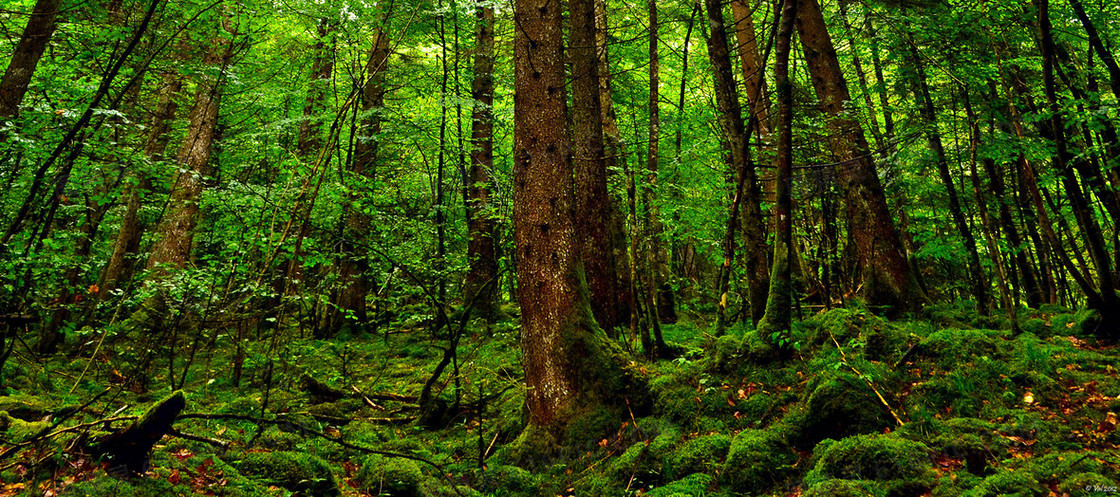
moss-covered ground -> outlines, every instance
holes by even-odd
[[[434,385],[437,415],[422,417],[415,402],[448,343],[420,326],[322,341],[266,331],[235,348],[232,336],[206,331],[169,360],[166,347],[140,352],[126,328],[81,331],[90,344],[41,360],[19,347],[4,366],[0,402],[0,495],[145,496],[195,495],[418,496],[448,495],[556,496],[695,495],[894,496],[1101,495],[1120,486],[1120,454],[1116,412],[1120,412],[1120,356],[1115,346],[1092,339],[1093,315],[1056,308],[1023,311],[1017,335],[1002,317],[979,317],[962,307],[938,306],[908,320],[887,321],[863,309],[835,309],[798,321],[791,338],[795,348],[783,354],[768,353],[748,326],[715,338],[707,326],[688,323],[663,326],[665,337],[683,352],[674,360],[645,362],[634,354],[637,367],[648,376],[653,409],[590,423],[570,446],[533,455],[513,448],[525,425],[517,321],[471,326],[460,343],[457,359]],[[147,471],[131,477],[85,451],[97,437],[123,426],[173,389],[184,390],[188,402],[172,433],[155,445]],[[305,375],[333,390],[310,392]],[[106,344],[93,356],[100,334],[106,333]]]

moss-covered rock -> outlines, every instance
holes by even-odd
[[[802,493],[802,497],[875,497],[876,493],[871,490],[876,485],[872,482],[868,482],[855,480],[835,479],[818,482],[810,486]]]
[[[799,432],[794,441],[799,447],[808,448],[827,438],[838,439],[853,435],[879,432],[893,423],[889,412],[866,383],[853,375],[839,372],[833,374],[823,375],[809,392],[804,411],[805,415],[800,421]]]
[[[893,434],[887,435],[870,435],[849,437],[839,441],[827,440],[818,445],[813,455],[814,465],[805,478],[806,483],[815,483],[833,479],[889,481],[894,480],[917,480],[926,477],[930,467],[930,449],[924,444],[907,440]]]
[[[26,441],[36,436],[50,427],[50,423],[42,421],[26,421],[13,417],[6,411],[0,411],[0,430],[5,431],[4,438],[10,442],[17,443]]]
[[[338,495],[339,491],[329,465],[323,459],[307,454],[285,451],[275,451],[273,452],[255,452],[246,454],[242,459],[234,463],[234,467],[244,474],[293,491],[304,493],[313,497],[325,497]]]
[[[1049,493],[1043,485],[1031,475],[1024,471],[1001,471],[986,478],[974,488],[964,493],[963,497],[1041,497]]]
[[[400,458],[391,458],[378,455],[372,455],[365,460],[355,479],[364,492],[374,495],[383,495],[395,497],[414,497],[422,495],[421,486],[424,480],[424,476],[417,464],[412,460]]]
[[[764,493],[790,476],[791,470],[798,460],[798,456],[787,443],[779,430],[769,430],[747,429],[739,433],[732,441],[721,475],[721,483],[733,491],[754,494]]]
[[[480,474],[478,482],[478,489],[488,494],[499,494],[514,497],[524,496],[526,497],[540,495],[538,478],[528,471],[515,466],[501,465],[489,466]]]
[[[710,490],[714,480],[713,476],[703,473],[695,473],[660,487],[655,488],[644,494],[649,497],[684,497],[699,496],[710,497],[713,495]]]
[[[669,461],[673,476],[697,473],[706,473],[710,474],[721,467],[723,460],[731,446],[732,438],[724,434],[713,434],[715,435],[701,436],[687,441],[669,456]]]
[[[1090,494],[1098,492],[1102,493],[1107,492],[1112,493],[1116,492],[1118,485],[1116,481],[1112,479],[1096,473],[1077,473],[1063,480],[1059,485],[1059,490],[1064,493],[1071,495],[1086,494]]]
[[[1000,336],[1003,332],[953,329],[944,329],[932,333],[922,341],[920,348],[922,356],[936,359],[939,367],[945,370],[953,370],[959,365],[980,356],[993,356],[997,351],[996,336]]]

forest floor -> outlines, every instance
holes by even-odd
[[[174,363],[134,348],[126,332],[111,333],[93,356],[103,330],[84,329],[78,336],[87,343],[70,354],[34,360],[22,345],[3,366],[5,395],[0,400],[0,495],[164,496],[201,494],[240,496],[275,495],[564,495],[994,496],[1103,495],[1120,487],[1118,349],[1091,339],[1092,313],[1053,308],[1021,314],[1022,333],[1012,334],[1005,320],[942,305],[912,320],[888,321],[863,310],[835,309],[798,322],[793,337],[798,349],[786,360],[753,354],[754,332],[736,328],[716,339],[707,328],[687,323],[664,326],[665,338],[683,351],[679,358],[637,365],[647,373],[654,401],[650,412],[633,412],[604,433],[589,433],[586,445],[513,467],[508,452],[524,425],[517,321],[469,328],[459,345],[457,359],[434,385],[439,405],[450,406],[422,427],[415,401],[442,355],[447,338],[434,339],[427,328],[403,326],[376,334],[330,340],[245,338],[240,382],[232,382],[238,355],[229,336],[206,333],[193,362],[182,350]],[[145,473],[133,476],[82,452],[99,434],[126,426],[130,419],[173,391],[187,362],[192,362],[180,387],[187,401],[172,434],[157,442]]]

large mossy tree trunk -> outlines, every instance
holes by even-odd
[[[796,24],[812,83],[815,89],[821,110],[828,116],[829,140],[831,148],[841,162],[837,168],[840,189],[845,196],[849,224],[861,263],[864,294],[869,304],[888,306],[895,312],[918,309],[928,301],[904,252],[900,236],[888,209],[885,194],[863,131],[846,107],[851,97],[819,4],[817,0],[802,0],[799,6]]]
[[[548,0],[516,0],[515,9],[514,215],[517,253],[518,295],[522,313],[521,343],[530,423],[522,438],[523,454],[553,451],[558,445],[571,445],[584,438],[602,434],[588,429],[587,421],[602,418],[603,411],[621,414],[625,395],[644,395],[644,390],[630,382],[620,353],[596,324],[590,309],[573,219],[573,176],[570,139],[567,130],[562,18],[561,4]]]

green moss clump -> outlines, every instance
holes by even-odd
[[[699,473],[695,473],[661,487],[655,488],[643,495],[650,497],[671,497],[702,496],[709,497],[713,495],[709,490],[715,478],[707,474]]]
[[[732,441],[721,475],[722,482],[734,491],[752,494],[764,493],[788,477],[798,460],[798,456],[785,441],[778,430],[768,430],[748,429],[739,433]]]
[[[974,357],[991,356],[997,352],[996,339],[992,336],[1000,333],[975,330],[945,329],[934,332],[923,340],[921,350],[924,356],[936,358],[941,369],[948,370],[956,369],[959,364],[966,363]]]
[[[802,494],[802,497],[873,497],[877,494],[870,489],[876,486],[873,482],[868,482],[855,480],[835,479],[818,482],[812,485]]]
[[[523,496],[527,497],[540,495],[539,486],[537,478],[527,470],[515,466],[501,465],[488,466],[484,472],[479,475],[478,489],[488,494],[498,494],[513,497]]]
[[[298,435],[282,431],[274,427],[270,427],[261,434],[256,443],[260,447],[276,450],[290,451],[295,449],[304,439]]]
[[[984,479],[979,485],[963,494],[964,497],[1041,497],[1049,493],[1035,478],[1025,471],[1002,471]]]
[[[365,460],[355,479],[364,492],[375,495],[385,495],[395,497],[416,497],[422,495],[421,486],[424,480],[424,476],[419,467],[414,461],[401,458],[389,458],[379,455],[372,455]]]
[[[810,391],[806,404],[805,415],[795,441],[799,447],[809,448],[825,438],[839,439],[853,435],[878,432],[891,424],[891,417],[883,404],[865,382],[853,375],[845,373],[837,373],[827,376],[823,376]]]
[[[339,495],[339,491],[329,465],[323,460],[317,457],[301,453],[283,451],[257,452],[247,454],[232,465],[246,475],[262,479],[284,488],[314,497],[329,497]]]
[[[814,453],[815,464],[804,480],[810,484],[832,479],[889,481],[894,480],[913,480],[925,478],[930,468],[930,450],[926,445],[901,438],[895,434],[880,435],[853,436],[837,441],[827,440],[818,445]]]
[[[719,468],[731,445],[732,439],[729,435],[716,434],[707,436],[701,436],[688,441],[670,455],[669,460],[673,475],[685,475],[693,473],[710,473],[714,470]]]
[[[42,421],[26,421],[12,417],[7,411],[0,411],[0,429],[6,430],[5,437],[8,441],[15,443],[24,442],[38,435],[46,429],[50,427],[50,423]]]
[[[1117,482],[1114,480],[1101,475],[1097,473],[1077,473],[1067,478],[1060,483],[1059,488],[1060,491],[1070,495],[1074,495],[1083,493],[1090,494],[1094,492],[1094,488],[1098,492],[1102,492],[1106,489],[1113,489],[1117,488]]]

